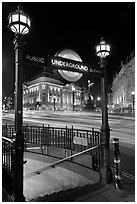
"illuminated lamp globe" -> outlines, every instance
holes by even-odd
[[[21,6],[18,6],[18,9],[14,12],[10,13],[8,17],[9,23],[8,28],[13,32],[16,34],[19,34],[24,35],[29,33],[30,31],[31,24],[31,20],[30,20],[29,16],[24,13]]]
[[[106,43],[103,39],[102,37],[100,43],[100,44],[96,46],[96,52],[97,56],[99,56],[101,58],[106,58],[110,53],[110,46],[111,45],[107,44]]]

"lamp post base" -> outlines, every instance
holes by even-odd
[[[110,167],[110,150],[109,145],[110,133],[110,129],[108,125],[106,126],[102,125],[101,128],[101,137],[102,153],[102,163],[103,163],[100,173],[101,171],[101,182],[105,183],[106,184],[110,183],[112,180],[112,171]]]

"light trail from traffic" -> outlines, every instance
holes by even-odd
[[[98,130],[100,130],[101,126],[101,114],[97,113],[87,112],[69,112],[49,111],[24,111],[23,118],[24,123],[32,124],[40,126],[41,125],[48,125],[58,127],[66,127],[64,126],[72,127],[77,129],[81,129],[90,130],[88,129],[94,128]],[[111,131],[110,134],[110,142],[112,142],[112,138],[117,137],[119,138],[121,142],[126,143],[133,145],[135,144],[135,120],[132,118],[123,117],[113,115],[109,115],[109,123]],[[2,117],[6,119],[10,119],[14,120],[14,115],[12,114],[6,114],[6,115]]]

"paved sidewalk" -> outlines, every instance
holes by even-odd
[[[56,194],[51,194],[53,195],[41,197],[31,201],[32,202],[135,202],[135,194],[130,194],[127,192],[123,190],[118,190],[114,188],[113,184],[110,184],[104,185],[100,183],[101,184],[92,185],[74,189],[75,190],[69,190],[64,192],[60,192]],[[2,201],[5,202],[12,202],[8,195],[6,193],[4,189],[2,189]]]
[[[106,185],[102,188],[92,193],[90,193],[75,200],[77,202],[135,202],[135,194],[129,194],[128,192],[123,189],[119,190],[121,189],[115,189],[113,184],[108,184]]]
[[[110,184],[104,185],[100,183],[96,183],[98,184],[89,185],[71,190],[66,191],[64,192],[60,192],[56,194],[52,194],[51,196],[46,196],[42,198],[38,198],[34,200],[31,201],[33,202],[135,202],[135,194],[133,193],[131,194],[124,190],[125,189],[118,190],[120,189],[115,189],[113,184]]]

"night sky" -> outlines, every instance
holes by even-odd
[[[78,53],[84,63],[87,63],[96,67],[98,66],[99,59],[95,53],[95,46],[99,44],[101,36],[111,45],[111,54],[108,58],[107,76],[109,85],[112,81],[113,75],[120,70],[121,61],[125,62],[127,58],[135,48],[135,2],[106,2],[65,2],[43,2],[39,3],[33,2],[19,2],[14,3],[4,2],[2,4],[2,96],[8,96],[14,92],[14,46],[12,42],[14,38],[14,33],[7,29],[9,13],[15,11],[18,5],[22,5],[25,13],[29,15],[32,21],[32,26],[31,33],[26,38],[25,51],[36,54],[43,55],[54,55],[59,50],[68,48],[73,50]],[[27,81],[37,74],[42,72],[42,68],[37,67],[24,67],[24,81]],[[90,80],[95,83],[93,89],[93,95],[100,95],[100,78],[94,77]],[[88,77],[83,76],[79,83],[86,83]]]

